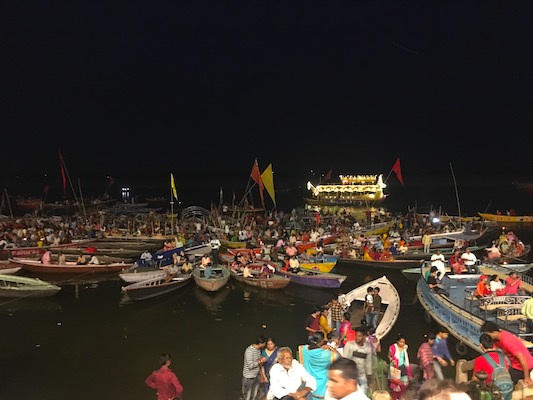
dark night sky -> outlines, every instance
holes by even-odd
[[[433,2],[381,1],[241,2],[221,1],[75,2],[4,2],[0,9],[0,129],[3,138],[0,183],[10,187],[14,178],[59,181],[58,147],[62,152],[71,175],[82,179],[112,176],[121,182],[136,177],[168,183],[168,173],[174,172],[178,186],[191,188],[202,179],[216,191],[220,185],[233,181],[245,185],[255,157],[262,170],[272,162],[278,187],[305,183],[312,169],[317,173],[371,173],[388,174],[396,158],[400,157],[406,183],[428,176],[449,178],[451,162],[457,176],[487,177],[496,172],[505,172],[507,180],[529,180],[532,172],[531,147],[533,92],[533,39],[532,8],[528,2]]]

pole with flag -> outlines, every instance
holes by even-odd
[[[170,175],[170,181],[171,191],[170,195],[171,215],[171,233],[173,236],[174,232],[174,211],[173,207],[174,203],[174,199],[177,200],[177,192],[174,177],[172,172]]]
[[[387,181],[392,172],[395,172],[397,178],[404,188],[405,188],[405,186],[403,180],[402,173],[401,169],[400,158],[398,157],[392,168],[387,177],[385,180],[385,182]]]

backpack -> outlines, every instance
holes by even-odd
[[[504,399],[507,400],[511,400],[514,388],[514,384],[512,380],[509,372],[505,366],[505,357],[501,350],[497,350],[496,352],[499,356],[499,364],[496,364],[492,357],[487,353],[483,353],[483,356],[488,363],[492,366],[493,370],[491,377],[491,382],[496,385],[501,392]]]

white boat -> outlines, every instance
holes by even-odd
[[[0,274],[0,297],[18,298],[35,297],[46,297],[54,295],[61,290],[61,287],[55,285],[37,278],[33,278],[14,275],[10,275]]]
[[[167,271],[157,268],[158,269],[153,269],[146,267],[141,268],[135,268],[131,270],[120,273],[119,274],[120,279],[128,283],[132,283],[139,282],[150,279],[158,278],[162,278],[167,275]]]
[[[22,267],[11,263],[10,261],[6,260],[0,260],[0,274],[8,275],[15,274],[19,271]]]
[[[380,317],[375,333],[380,340],[388,334],[396,322],[400,312],[400,295],[394,286],[385,275],[360,286],[352,290],[341,297],[343,300],[343,305],[349,305],[356,301],[361,302],[361,307],[364,302],[368,287],[379,287],[380,289],[379,293],[382,298],[382,306],[387,306]]]

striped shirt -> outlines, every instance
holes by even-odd
[[[261,353],[259,349],[251,345],[245,350],[244,356],[243,377],[248,378],[256,378],[258,374],[259,370],[259,361]]]

